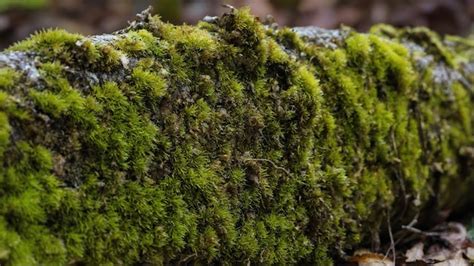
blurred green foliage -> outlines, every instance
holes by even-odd
[[[156,11],[164,21],[175,23],[179,22],[181,18],[182,5],[182,1],[180,0],[155,0],[154,3],[154,7]]]
[[[49,2],[49,0],[0,0],[0,12],[12,8],[26,8],[31,9],[40,8],[46,6]]]

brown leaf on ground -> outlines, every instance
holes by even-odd
[[[471,244],[467,246],[464,250],[464,254],[467,259],[472,263],[474,263],[474,243],[469,243]]]
[[[423,252],[424,245],[422,242],[418,242],[420,243],[415,244],[412,248],[408,249],[405,254],[406,260],[406,262],[411,262],[422,261],[424,256],[424,250]]]
[[[446,224],[446,226],[442,226],[437,230],[440,231],[440,238],[448,242],[451,246],[455,248],[460,249],[463,245],[468,239],[467,231],[466,229],[462,224],[458,223],[451,222],[451,223]]]
[[[408,249],[405,253],[405,263],[418,263],[415,265],[427,265],[448,266],[455,265],[457,266],[470,265],[470,260],[472,263],[474,256],[474,244],[469,240],[466,228],[462,224],[452,222],[439,225],[428,232],[417,230],[420,237],[419,241]]]
[[[432,265],[439,266],[468,266],[470,265],[468,261],[463,258],[462,251],[458,251],[452,258],[441,261],[442,262],[435,263]]]
[[[469,239],[466,228],[462,224],[452,222],[438,225],[429,231],[423,231],[410,226],[404,227],[413,233],[413,244],[409,246],[394,246],[396,253],[396,265],[400,265],[423,266],[427,265],[446,266],[456,266],[473,265],[474,259],[474,243]],[[350,265],[367,266],[391,266],[395,264],[391,258],[382,254],[373,252],[368,250],[357,250],[347,261]]]
[[[394,263],[389,259],[385,256],[381,254],[371,252],[367,250],[356,250],[351,258],[350,256],[349,262],[354,263],[355,263],[359,266],[394,266]]]

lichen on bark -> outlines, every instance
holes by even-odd
[[[473,183],[474,137],[472,131],[473,115],[474,45],[472,40],[449,36],[441,37],[426,29],[397,29],[384,25],[375,26],[367,35],[348,28],[337,30],[277,28],[263,25],[244,8],[194,26],[175,26],[148,15],[128,28],[114,34],[87,37],[58,30],[42,31],[2,52],[0,61],[0,262],[7,265],[104,264],[244,263],[283,264],[307,263],[326,264],[357,245],[376,240],[384,231],[387,215],[395,228],[419,213],[466,206]]]

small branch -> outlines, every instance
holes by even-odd
[[[251,161],[267,162],[271,164],[274,168],[280,170],[284,172],[289,176],[291,176],[291,173],[286,169],[277,165],[277,164],[272,161],[268,159],[250,158],[244,159],[244,162]]]
[[[406,240],[408,232],[400,231],[396,234],[401,234],[401,236],[396,239],[395,244],[396,245],[400,244],[402,241]],[[419,213],[418,212],[410,222],[408,225],[402,226],[402,228],[405,227],[413,228],[418,222]]]
[[[407,225],[408,226],[402,226],[402,229],[404,229],[411,232],[419,234],[430,237],[436,237],[441,236],[441,233],[437,232],[426,232],[411,226]]]
[[[392,251],[393,260],[393,264],[396,265],[396,250],[395,246],[396,246],[393,235],[391,225],[390,219],[390,215],[387,213],[386,213],[388,229],[390,240],[390,247],[387,251],[385,255],[384,260],[387,258],[389,252]]]
[[[406,226],[411,227],[413,227],[417,222],[418,224],[418,221],[419,213],[417,213],[411,222]]]
[[[180,260],[178,264],[181,264],[186,262],[190,259],[197,256],[197,253],[192,253],[194,254],[191,254]]]
[[[232,12],[236,11],[236,8],[234,6],[227,4],[222,4],[222,7],[230,9]]]

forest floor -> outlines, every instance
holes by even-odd
[[[464,223],[451,222],[439,225],[428,231],[423,231],[411,225],[404,226],[404,229],[411,232],[409,244],[405,244],[399,247],[390,232],[391,242],[385,254],[376,253],[363,249],[356,250],[353,255],[347,258],[347,263],[341,263],[345,265],[374,266],[408,265],[421,266],[429,265],[444,266],[465,266],[474,265],[474,217],[471,220]]]

